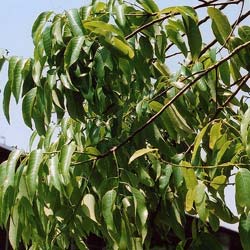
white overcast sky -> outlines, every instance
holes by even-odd
[[[26,57],[32,56],[33,50],[33,46],[31,36],[31,28],[34,21],[39,14],[44,11],[51,10],[57,12],[61,12],[67,9],[80,7],[87,4],[90,1],[86,0],[63,1],[61,0],[42,0],[30,1],[10,0],[4,1],[2,0],[0,4],[0,30],[1,34],[0,43],[0,48],[7,49],[10,51],[10,56],[14,55]],[[10,109],[11,125],[7,123],[2,111],[0,107],[0,143],[5,143],[9,146],[17,146],[28,151],[29,137],[32,131],[25,126],[21,114],[21,108],[12,102]],[[198,0],[173,0],[169,1],[165,0],[156,0],[157,4],[162,8],[169,6],[182,5],[194,5],[198,4]],[[1,108],[3,90],[7,77],[6,67],[5,66],[0,75],[0,106]],[[229,188],[227,191],[227,198],[235,212],[233,188]],[[236,12],[238,8],[232,7],[227,13],[228,17],[232,20],[237,16]],[[246,0],[246,4],[245,9],[250,9],[250,0]],[[205,36],[210,39],[211,33],[207,32]],[[249,18],[247,23],[250,23]]]

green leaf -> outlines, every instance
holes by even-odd
[[[106,192],[102,199],[102,211],[105,223],[106,223],[108,231],[115,232],[116,230],[113,217],[113,211],[115,207],[115,204],[117,192],[114,190],[110,190]]]
[[[176,107],[172,104],[168,107],[167,111],[170,118],[173,124],[173,125],[177,132],[179,132],[189,134],[193,134],[193,131],[187,123],[185,119],[179,112]]]
[[[232,143],[231,141],[227,141],[227,142],[222,145],[224,146],[222,146],[217,154],[216,159],[216,163],[214,164],[219,164],[221,161],[225,153],[228,149]]]
[[[142,241],[143,243],[145,239],[147,234],[147,229],[146,224],[148,217],[148,212],[146,204],[146,201],[144,195],[137,189],[133,187],[129,187],[133,195],[134,200],[135,208],[139,217],[141,224],[141,229]]]
[[[124,11],[125,11],[125,5],[123,4],[119,4],[114,7],[115,17],[116,17],[115,20],[120,27],[124,27],[126,23],[126,19]]]
[[[201,145],[201,144],[203,137],[205,134],[209,125],[208,123],[205,127],[203,127],[199,134],[196,137],[194,143],[194,149],[193,149],[191,162],[193,163],[195,160],[196,159],[198,150]]]
[[[10,123],[9,108],[11,96],[11,83],[12,82],[8,81],[5,86],[4,88],[3,101],[3,108],[4,114],[8,122],[9,123]]]
[[[14,187],[15,172],[16,168],[17,161],[18,161],[22,153],[22,151],[20,150],[15,150],[10,153],[10,154],[7,161],[6,172],[7,170],[7,175],[3,185],[4,185],[3,189],[3,193],[5,193],[5,192],[9,186],[13,186]]]
[[[46,55],[50,58],[52,55],[52,35],[51,37],[52,28],[53,27],[49,26],[47,27],[46,27],[43,33],[43,44]]]
[[[145,148],[143,149],[137,150],[137,151],[133,153],[133,154],[130,158],[128,164],[130,164],[136,159],[139,157],[140,157],[151,152],[157,151],[159,149],[153,148]]]
[[[134,50],[126,43],[117,37],[110,37],[112,38],[106,37],[105,41],[109,43],[109,44],[113,46],[111,48],[115,49],[120,54],[123,56],[130,58],[128,59],[133,59],[135,54],[134,55]]]
[[[142,5],[145,10],[146,11],[150,13],[154,13],[159,11],[159,9],[157,5],[154,0],[137,0],[135,1]]]
[[[45,25],[48,20],[53,13],[54,12],[50,11],[48,12],[44,12],[39,15],[33,25],[32,30],[32,36],[34,44],[37,45]]]
[[[79,13],[77,9],[72,9],[68,11],[66,11],[66,15],[68,19],[71,30],[74,36],[82,36],[84,35],[84,31],[82,23],[80,18]]]
[[[209,7],[208,10],[208,14],[212,20],[212,24],[214,28],[213,31],[215,36],[218,41],[222,46],[226,42],[230,35],[232,30],[231,26],[226,16],[218,9],[213,7]]]
[[[213,125],[210,130],[210,134],[209,145],[210,149],[213,149],[216,142],[221,136],[221,127],[222,125],[220,121],[219,123],[217,123],[213,124]]]
[[[183,54],[186,57],[188,53],[188,50],[184,41],[179,32],[173,27],[169,25],[166,25],[167,34],[170,41],[176,45]]]
[[[197,13],[196,14],[195,9],[189,6],[175,6],[173,7],[169,7],[165,8],[162,10],[161,11],[162,14],[171,14],[169,13],[175,14],[179,14],[183,15],[188,16],[193,19],[196,23],[198,22]]]
[[[89,212],[89,218],[96,222],[97,222],[95,214],[95,199],[94,195],[90,194],[86,194],[83,198],[82,202],[82,206],[83,204],[88,208]]]
[[[22,108],[22,113],[25,124],[32,129],[32,121],[31,123],[32,116],[32,112],[36,96],[36,95],[37,87],[33,88],[27,93],[25,95],[23,99]]]
[[[66,185],[69,183],[70,179],[70,167],[72,156],[75,150],[76,146],[74,143],[70,143],[70,144],[63,145],[61,151],[59,161],[59,171],[62,176],[64,184]]]
[[[53,186],[61,193],[62,189],[60,179],[58,159],[58,155],[55,155],[50,157],[47,164],[48,164],[49,174],[49,184]]]
[[[43,151],[39,149],[37,150],[35,150],[30,153],[28,165],[27,169],[26,182],[27,187],[30,199],[33,200],[33,198],[37,190],[38,184],[38,175],[41,163],[42,163],[43,159]]]
[[[123,37],[123,32],[118,28],[111,24],[106,23],[102,21],[86,21],[84,22],[84,26],[87,30],[88,29],[97,34],[101,35],[105,35],[109,33],[113,33],[119,36]]]
[[[236,204],[240,207],[247,207],[249,210],[250,206],[250,198],[249,194],[250,186],[250,172],[248,169],[242,168],[237,172],[235,180],[236,188]]]
[[[200,31],[198,25],[195,21],[194,19],[189,16],[183,15],[183,19],[186,33],[188,40],[188,42],[193,60],[195,61],[198,57],[201,51],[202,41],[202,39]]]
[[[9,227],[9,240],[13,249],[18,249],[22,231],[21,230],[21,226],[19,220],[19,214],[18,207],[16,204],[13,209],[13,214],[10,218]]]
[[[250,123],[250,105],[247,110],[244,114],[242,118],[240,129],[241,139],[242,141],[245,146],[249,144],[248,132]]]
[[[207,219],[208,215],[208,209],[206,207],[206,195],[205,191],[206,187],[203,183],[198,183],[198,184],[195,188],[195,203],[196,209],[198,213],[200,219],[205,223]]]
[[[239,227],[239,232],[241,243],[243,247],[244,250],[250,250],[249,237],[250,239],[250,213],[247,214],[243,213],[240,218]]]
[[[172,174],[173,170],[172,171],[172,167],[171,165],[167,165],[163,167],[162,168],[162,173],[160,178],[159,179],[159,188],[161,192],[161,193],[165,193],[167,190],[167,188],[169,184],[170,178]]]
[[[250,39],[250,26],[248,26],[242,25],[244,26],[240,26],[238,29],[238,33],[241,39],[245,41],[243,42],[248,42]]]
[[[74,86],[72,82],[71,83],[71,79],[69,79],[69,74],[61,74],[60,77],[60,79],[64,87],[66,87],[66,88],[74,91],[78,91],[79,90],[75,87]]]
[[[227,61],[223,62],[225,63],[220,64],[219,68],[220,76],[223,82],[228,86],[230,83],[230,70],[229,65]]]
[[[78,60],[80,53],[81,52],[84,40],[84,38],[83,36],[79,36],[77,37],[73,37],[70,41],[66,48],[64,55],[64,65],[65,69],[67,69],[74,63]]]

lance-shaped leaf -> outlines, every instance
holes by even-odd
[[[22,72],[26,62],[26,60],[22,59],[20,59],[16,64],[13,74],[14,74],[14,76],[12,84],[12,91],[15,98],[16,102],[18,102],[20,95],[22,84]]]
[[[66,11],[66,13],[70,26],[71,30],[74,36],[83,36],[84,34],[83,25],[82,25],[78,10],[76,9],[72,9],[68,11]]]
[[[240,26],[238,29],[238,33],[241,39],[245,41],[243,42],[246,42],[250,40],[250,26]]]
[[[244,114],[242,119],[241,124],[240,130],[241,138],[242,141],[245,146],[248,144],[249,144],[248,133],[250,122],[250,108],[249,106],[247,110]]]
[[[221,127],[222,125],[220,121],[219,123],[215,123],[211,128],[210,132],[209,145],[210,149],[213,149],[216,142],[221,136]]]
[[[182,161],[181,163],[183,166],[187,166],[187,168],[182,168],[181,170],[185,180],[186,185],[188,189],[194,189],[198,183],[197,178],[195,172],[193,168],[189,167],[190,165],[186,162]]]
[[[54,12],[50,11],[48,12],[44,12],[39,15],[36,20],[34,24],[33,23],[32,31],[32,35],[33,41],[35,45],[37,44],[39,40],[45,25],[48,20],[52,14]]]
[[[77,146],[73,143],[71,143],[69,144],[63,145],[62,149],[61,150],[59,161],[59,170],[60,174],[62,174],[63,181],[66,186],[69,182],[70,174],[70,169],[71,159],[76,147]]]
[[[183,15],[183,20],[187,37],[188,38],[188,42],[191,53],[193,60],[196,60],[198,57],[200,53],[202,44],[202,40],[200,31],[198,25],[195,21],[194,19],[189,16]]]
[[[187,122],[184,117],[180,114],[176,107],[173,104],[168,107],[167,111],[173,125],[177,132],[181,133],[192,134],[193,132],[193,131],[187,123]]]
[[[226,42],[230,35],[232,30],[231,26],[227,18],[219,9],[211,7],[209,7],[208,10],[208,14],[212,20],[212,26],[214,34],[216,38],[223,46],[225,42]]]
[[[208,209],[206,207],[206,195],[205,191],[206,187],[203,183],[199,183],[195,188],[195,201],[196,209],[198,213],[200,219],[204,222],[206,222],[208,215]]]
[[[6,172],[7,170],[6,180],[5,178],[3,189],[3,193],[5,193],[5,192],[9,186],[14,186],[15,173],[16,167],[17,162],[20,157],[22,153],[22,151],[20,150],[15,150],[11,152],[7,161]]]
[[[157,5],[154,0],[136,0],[136,2],[137,2],[142,5],[142,6],[145,10],[145,11],[150,13],[154,13],[159,11],[159,9]]]
[[[193,150],[191,162],[193,163],[195,160],[196,159],[198,150],[201,145],[202,139],[206,132],[209,125],[206,125],[200,132],[195,139],[194,144],[194,148]]]
[[[105,41],[109,43],[113,47],[110,47],[114,49],[123,56],[130,58],[128,59],[133,59],[134,57],[134,51],[126,42],[121,39],[120,39],[117,37],[113,37],[109,38],[108,35],[105,39]]]
[[[65,46],[63,39],[62,30],[62,20],[60,16],[56,16],[55,19],[54,23],[52,24],[52,28],[51,32],[54,39],[55,39],[56,43],[62,46]]]
[[[19,216],[20,216],[18,211],[18,207],[16,204],[13,209],[13,213],[10,219],[9,226],[9,240],[13,249],[18,249],[19,243],[21,236],[22,231],[21,230],[21,226],[19,220]]]
[[[83,36],[79,36],[77,37],[73,37],[70,41],[66,48],[64,55],[64,67],[67,69],[74,63],[78,60],[82,47],[84,41],[84,37]]]
[[[250,213],[247,214],[243,213],[240,218],[239,227],[239,231],[241,243],[243,247],[244,250],[250,250],[249,237],[250,239]]]
[[[86,21],[88,22],[84,22],[84,26],[87,30],[88,29],[97,34],[101,34],[101,35],[105,34],[102,32],[108,32],[116,34],[119,36],[123,36],[123,32],[121,32],[121,30],[114,26],[114,25],[106,23],[102,21]]]
[[[170,25],[166,25],[166,29],[168,36],[169,40],[175,44],[180,50],[184,55],[185,56],[187,56],[188,50],[184,41],[178,30],[177,30],[173,27]]]
[[[236,202],[239,207],[245,207],[250,208],[250,198],[249,194],[250,186],[250,171],[247,169],[243,168],[242,167],[236,175],[235,181],[236,187]]]
[[[54,186],[60,193],[61,191],[60,175],[59,172],[59,164],[58,155],[54,155],[49,159],[47,165],[48,163],[49,175],[49,185]]]
[[[9,108],[11,96],[11,83],[12,82],[8,81],[5,86],[4,88],[4,92],[3,97],[4,95],[3,102],[3,108],[4,114],[8,122],[9,123],[10,123]]]
[[[29,92],[25,94],[22,104],[22,113],[25,124],[32,129],[32,124],[31,120],[32,116],[32,111],[36,96],[36,92],[37,88],[35,87],[36,88],[32,88]]]
[[[230,72],[229,65],[227,61],[226,61],[219,66],[219,71],[221,79],[226,85],[229,85],[230,83]]]
[[[102,212],[104,219],[105,222],[107,226],[107,229],[112,232],[115,232],[116,230],[113,217],[113,211],[115,207],[115,204],[117,192],[114,190],[108,190],[110,191],[106,192],[102,199]]]
[[[30,199],[33,200],[33,198],[36,192],[38,184],[38,175],[41,163],[42,163],[43,157],[43,151],[39,149],[37,150],[35,150],[30,153],[28,166],[27,168],[26,183]]]
[[[155,148],[143,148],[145,149],[136,150],[138,151],[134,152],[132,156],[130,157],[128,165],[129,164],[133,162],[133,161],[139,157],[140,157],[148,153],[153,152],[159,150]]]
[[[52,28],[53,27],[50,26],[46,27],[43,33],[43,44],[46,55],[50,58],[51,57],[52,43],[52,35],[51,37]]]
[[[129,187],[130,190],[133,195],[135,207],[137,214],[140,220],[141,225],[139,226],[141,235],[142,237],[142,241],[143,243],[145,239],[147,234],[147,229],[146,224],[148,217],[148,212],[144,195],[137,189],[132,187]]]

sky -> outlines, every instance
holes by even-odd
[[[0,8],[1,8],[0,17],[0,29],[1,35],[0,44],[0,48],[8,49],[10,56],[16,55],[19,56],[28,57],[32,56],[33,50],[33,45],[31,35],[31,28],[37,16],[43,11],[52,10],[56,12],[62,12],[67,9],[76,8],[86,5],[89,1],[85,0],[64,1],[60,0],[41,0],[31,1],[9,0],[7,1],[1,1]],[[12,99],[10,110],[11,124],[8,124],[0,107],[0,143],[10,146],[16,146],[25,150],[28,150],[29,138],[32,132],[30,129],[25,126],[21,114],[21,109],[20,105],[16,105]],[[161,9],[162,8],[172,5],[172,6],[179,5],[195,5],[199,2],[196,0],[173,0],[169,1],[163,0],[155,0]],[[5,66],[0,74],[0,106],[1,108],[2,101],[3,89],[7,79],[7,70]],[[227,189],[227,198],[231,205],[230,206],[235,211],[234,199],[232,197],[233,187]],[[230,20],[231,19],[235,18],[237,8],[231,8],[227,14]],[[250,0],[247,0],[245,8],[250,9]],[[211,40],[211,33],[207,32],[206,37]],[[232,228],[236,229],[237,225]]]

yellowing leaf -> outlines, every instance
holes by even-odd
[[[148,153],[153,152],[159,150],[155,148],[142,148],[144,149],[137,150],[130,158],[128,164],[130,164],[136,159],[139,157],[140,157]]]
[[[226,182],[227,178],[225,175],[219,175],[221,176],[216,176],[212,181],[210,184],[210,186],[214,188],[216,190],[217,190]]]

